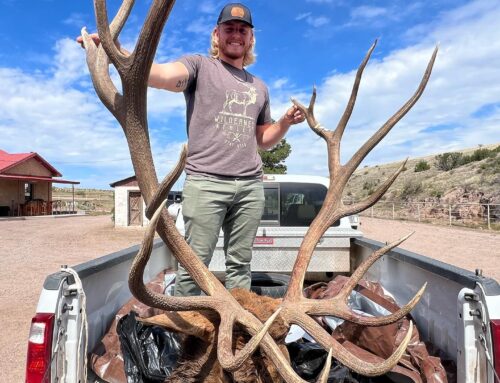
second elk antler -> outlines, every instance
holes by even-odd
[[[355,371],[370,376],[381,375],[395,365],[404,352],[410,340],[412,331],[412,325],[402,343],[390,357],[378,365],[369,364],[352,356],[320,326],[310,316],[330,315],[363,325],[378,326],[395,322],[410,312],[418,302],[426,288],[424,284],[410,302],[394,313],[381,317],[369,317],[357,314],[347,306],[347,298],[369,267],[384,254],[407,239],[409,235],[375,252],[359,266],[336,297],[319,301],[304,298],[302,291],[305,274],[316,245],[325,232],[334,222],[343,217],[361,212],[374,204],[381,198],[404,168],[406,161],[372,194],[359,203],[347,206],[342,203],[342,193],[350,177],[370,151],[383,139],[397,122],[408,112],[421,96],[430,77],[433,65],[438,51],[436,47],[429,62],[419,87],[410,99],[369,139],[357,151],[345,165],[340,164],[340,141],[353,110],[362,74],[365,67],[376,45],[376,40],[370,48],[358,69],[348,104],[335,130],[331,131],[324,128],[314,117],[314,108],[316,97],[316,89],[314,89],[308,108],[294,99],[293,103],[305,113],[308,124],[312,130],[326,141],[327,145],[330,177],[329,186],[322,208],[306,233],[293,268],[290,284],[286,295],[281,305],[282,311],[280,315],[286,322],[296,324],[302,328],[325,348],[331,348],[335,358]]]
[[[295,323],[302,327],[344,365],[364,375],[380,375],[390,370],[397,362],[405,350],[411,335],[411,328],[405,339],[392,356],[378,364],[369,364],[358,359],[330,337],[314,320],[311,315],[333,315],[362,324],[379,325],[395,321],[411,310],[422,294],[423,288],[411,302],[399,311],[387,317],[371,319],[357,315],[347,308],[346,297],[366,270],[377,258],[402,241],[387,246],[371,256],[353,275],[350,281],[338,297],[323,301],[306,300],[301,293],[305,273],[313,251],[319,239],[332,222],[346,215],[358,212],[375,203],[387,189],[401,171],[402,167],[371,196],[366,201],[347,207],[343,206],[341,200],[342,191],[349,177],[367,154],[411,107],[421,94],[429,77],[436,53],[435,51],[419,88],[415,94],[353,157],[346,165],[340,167],[339,158],[340,139],[352,111],[362,71],[368,60],[372,47],[359,69],[349,104],[335,132],[324,130],[316,121],[313,112],[315,92],[308,108],[296,103],[306,113],[308,123],[315,132],[327,140],[329,154],[330,176],[330,188],[322,209],[312,224],[303,242],[293,271],[291,285],[279,309],[263,325],[257,318],[242,307],[200,260],[178,232],[173,221],[161,206],[161,202],[183,169],[185,157],[185,149],[175,170],[159,185],[154,165],[149,138],[147,118],[147,80],[162,30],[174,4],[174,0],[154,0],[152,4],[134,50],[130,55],[122,53],[115,42],[133,6],[134,0],[124,0],[111,25],[108,20],[105,0],[94,0],[98,29],[101,45],[97,47],[84,29],[82,31],[91,77],[98,96],[119,122],[125,134],[139,186],[147,207],[148,217],[152,218],[150,228],[131,270],[129,280],[130,289],[137,298],[147,305],[169,311],[211,310],[219,314],[220,321],[217,350],[218,358],[223,368],[230,371],[238,369],[258,346],[275,365],[279,373],[287,383],[304,382],[293,370],[277,344],[266,331],[279,314],[288,325]],[[207,295],[196,297],[171,297],[155,293],[145,288],[142,275],[149,257],[155,227],[163,240],[177,259]],[[252,337],[246,346],[235,355],[232,350],[233,327],[236,323],[242,326]],[[108,66],[111,61],[121,77],[123,93],[119,92],[111,80]],[[318,380],[325,382],[327,378],[330,358]]]

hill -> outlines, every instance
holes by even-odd
[[[448,153],[442,153],[430,156],[409,159],[404,170],[399,176],[384,196],[382,200],[398,202],[409,202],[420,201],[444,203],[481,203],[500,204],[500,144],[495,144]],[[357,170],[351,178],[346,188],[344,196],[346,200],[358,201],[369,195],[403,163],[399,162],[366,167]]]

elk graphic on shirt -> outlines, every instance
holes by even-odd
[[[251,138],[255,129],[255,121],[253,116],[247,116],[247,109],[249,105],[257,104],[257,91],[255,87],[242,83],[241,85],[248,89],[245,91],[241,91],[233,89],[226,91],[226,98],[221,111],[215,118],[216,125],[215,126],[225,138],[225,144],[230,147],[243,148],[247,146],[248,142]]]
[[[241,84],[249,90],[246,91],[226,90],[226,100],[223,106],[223,110],[233,115],[246,116],[247,107],[252,104],[255,104],[257,100],[257,92],[255,87],[245,84]],[[240,107],[233,111],[233,105],[235,104]]]

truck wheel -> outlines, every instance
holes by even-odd
[[[268,296],[274,298],[280,298],[284,296],[286,292],[290,280],[290,276],[284,274],[274,273],[252,273],[251,291],[255,292],[259,295]]]

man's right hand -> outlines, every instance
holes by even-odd
[[[97,33],[91,33],[93,34],[89,34],[89,35],[92,39],[97,47],[98,46],[100,45],[100,39]],[[83,36],[79,36],[76,38],[76,42],[80,44],[83,49],[84,47],[83,40]]]

